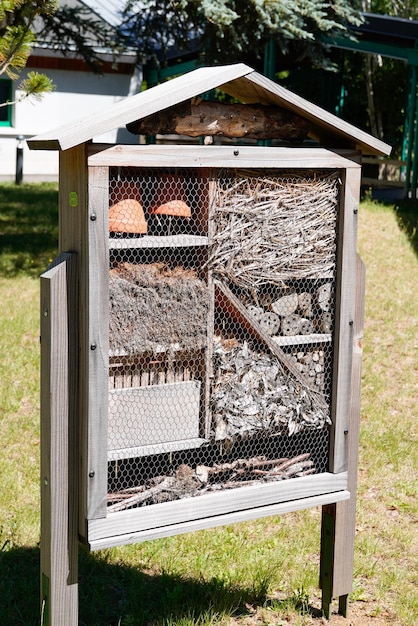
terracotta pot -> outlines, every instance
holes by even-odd
[[[150,209],[150,214],[161,215],[169,215],[177,217],[191,218],[191,210],[187,202],[187,195],[184,186],[184,178],[178,175],[166,175],[161,177],[159,187],[155,198],[153,204]]]
[[[109,231],[116,233],[147,234],[147,223],[144,216],[144,212],[141,203],[137,200],[130,198],[119,201],[109,209]]]

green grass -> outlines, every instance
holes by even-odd
[[[418,622],[418,486],[418,424],[417,229],[418,208],[386,206],[370,202],[362,203],[359,220],[359,250],[367,265],[367,282],[358,506],[354,588],[351,609],[355,626],[415,626]],[[92,555],[80,550],[80,623],[89,626],[249,626],[322,624],[318,586],[320,511],[315,509],[103,551]],[[12,626],[38,625],[39,529],[39,275],[55,255],[57,234],[57,191],[53,185],[0,186],[0,440],[3,448],[0,457],[0,622]]]

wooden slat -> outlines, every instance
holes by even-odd
[[[108,277],[109,265],[108,234],[109,180],[108,167],[90,167],[88,171],[89,183],[88,208],[89,265],[88,278],[89,323],[88,336],[88,370],[89,374],[88,397],[88,466],[87,470],[88,492],[88,504],[87,517],[91,519],[106,516],[107,470],[108,406],[108,369],[109,347],[109,290]]]
[[[122,167],[175,167],[257,168],[302,168],[315,169],[328,168],[343,169],[352,167],[361,168],[358,162],[359,154],[352,151],[342,151],[338,152],[316,147],[309,148],[271,147],[267,149],[259,146],[219,146],[213,145],[203,146],[153,145],[139,145],[117,146],[102,148],[95,148],[94,143],[89,149],[88,165],[100,165]]]
[[[242,511],[213,516],[194,521],[143,531],[134,531],[109,537],[102,537],[90,541],[89,546],[92,551],[116,546],[120,546],[148,540],[152,540],[188,532],[217,527],[228,524],[232,524],[264,517],[282,514],[318,506],[322,506],[330,502],[341,502],[349,497],[349,491],[342,490],[337,492],[290,501],[263,507],[249,509]]]
[[[73,324],[70,317],[75,314],[70,303],[74,301],[75,267],[75,254],[61,254],[41,277],[41,545],[41,611],[44,626],[60,625],[71,626],[78,624],[78,579],[77,476],[73,463],[74,459],[74,430],[71,423],[70,398],[73,387],[71,382],[74,362],[70,359]]]
[[[109,249],[113,250],[130,249],[180,248],[185,247],[191,247],[208,246],[208,238],[204,236],[181,234],[180,235],[158,236],[128,237],[119,238],[115,237],[109,237]]]
[[[111,513],[104,519],[91,520],[88,524],[88,542],[94,541],[101,538],[148,530],[175,524],[181,524],[215,516],[267,506],[283,502],[288,502],[315,496],[334,493],[347,489],[347,477],[346,472],[336,475],[325,473],[304,477],[291,479],[276,483],[258,484],[254,486],[244,486],[236,489],[206,494],[196,497],[142,507],[136,509]],[[330,502],[336,501],[331,497]]]
[[[189,450],[201,447],[208,444],[208,440],[198,437],[189,439],[163,442],[158,444],[153,444],[143,445],[127,448],[108,450],[108,461],[113,461],[130,458],[135,458],[160,454],[167,454],[178,451],[185,450]]]
[[[321,578],[330,599],[348,595],[352,590],[354,562],[355,518],[356,507],[358,450],[360,414],[361,381],[364,323],[365,267],[363,261],[357,256],[357,278],[356,301],[353,342],[352,347],[353,353],[352,370],[350,416],[348,439],[348,489],[351,497],[343,503],[334,504],[324,508],[323,517],[331,530],[332,545],[330,553],[323,555],[323,563],[321,567]]]
[[[88,386],[88,351],[87,346],[89,309],[88,304],[88,250],[87,227],[88,220],[87,189],[86,146],[80,145],[73,149],[59,153],[60,182],[59,187],[59,251],[77,251],[77,280],[75,301],[77,305],[77,345],[73,347],[77,354],[78,363],[73,370],[78,371],[77,388],[73,394],[75,403],[74,411],[76,416],[79,441],[79,456],[77,465],[79,478],[79,532],[82,537],[85,533],[85,520],[87,508],[87,449],[88,445],[87,426]]]
[[[336,473],[347,470],[348,443],[347,434],[349,426],[350,409],[352,348],[355,306],[356,274],[357,212],[358,214],[361,170],[350,169],[345,172],[340,208],[336,295],[336,316],[334,364],[332,401],[332,423],[330,453],[330,470]]]
[[[254,70],[243,64],[234,65],[200,68],[142,92],[136,95],[122,100],[104,109],[77,121],[65,125],[31,139],[27,143],[31,149],[59,149],[64,150],[134,121],[140,119],[217,87],[220,83],[227,82]]]

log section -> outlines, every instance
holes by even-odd
[[[127,125],[128,131],[134,134],[154,135],[159,134],[173,134],[184,135],[193,137],[218,135],[233,138],[273,139],[291,142],[299,142],[304,140],[307,136],[309,128],[306,120],[279,107],[257,105],[229,104],[204,101],[195,99],[174,106],[134,122]]]

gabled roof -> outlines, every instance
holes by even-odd
[[[97,113],[28,140],[28,144],[31,149],[65,150],[90,140],[97,136],[153,114],[190,99],[210,90],[217,88],[245,103],[254,103],[279,106],[308,120],[310,128],[309,136],[324,145],[336,148],[349,147],[359,149],[365,154],[390,154],[390,146],[286,89],[260,74],[244,63],[225,66],[203,67],[125,99]]]

